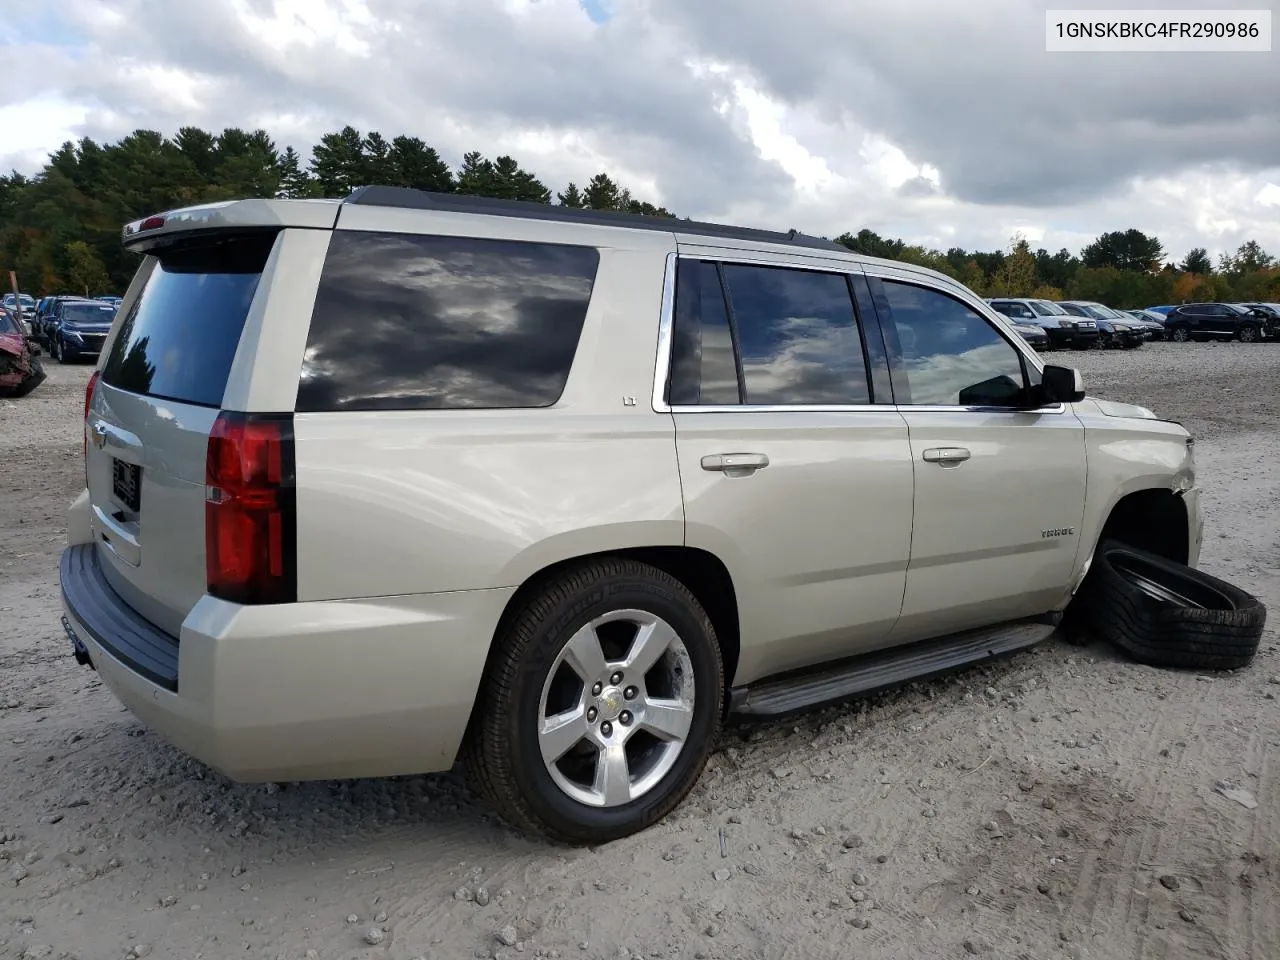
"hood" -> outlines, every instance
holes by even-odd
[[[21,356],[25,354],[27,350],[27,345],[24,337],[17,334],[5,332],[0,334],[0,350],[16,356]]]
[[[1120,402],[1091,398],[1094,404],[1103,415],[1111,417],[1138,419],[1159,419],[1154,412],[1141,406]]]

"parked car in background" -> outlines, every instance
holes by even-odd
[[[63,301],[83,301],[85,298],[69,295],[52,295],[41,298],[38,302],[31,323],[33,335],[43,344],[46,349],[51,349],[52,337],[52,327],[55,321],[57,305]]]
[[[1159,314],[1163,316],[1168,316],[1166,315],[1177,307],[1174,305],[1160,305],[1156,306],[1150,306],[1146,308],[1146,311]]]
[[[1260,302],[1253,303],[1240,303],[1234,305],[1262,312],[1267,319],[1267,327],[1272,336],[1280,335],[1280,303]]]
[[[1146,329],[1137,327],[1136,322],[1101,303],[1090,301],[1058,301],[1059,305],[1071,315],[1094,319],[1098,329],[1098,346],[1102,348],[1132,349],[1141,346],[1148,338]]]
[[[1032,322],[1010,318],[1009,322],[1011,327],[1031,346],[1038,351],[1049,350],[1049,337],[1044,328]]]
[[[1166,320],[1166,331],[1169,338],[1176,342],[1186,342],[1190,340],[1235,339],[1243,342],[1256,342],[1269,336],[1275,328],[1269,326],[1269,317],[1264,311],[1225,303],[1206,303],[1183,304],[1169,314]]]
[[[61,364],[71,363],[86,358],[96,358],[100,353],[117,311],[112,305],[93,300],[64,299],[59,301],[46,324],[51,356]]]
[[[1140,309],[1118,311],[1126,316],[1132,318],[1133,322],[1146,331],[1148,340],[1158,340],[1164,338],[1164,319],[1163,315],[1148,312]]]
[[[1096,345],[1098,338],[1096,323],[1090,319],[1073,317],[1052,301],[1030,298],[992,298],[987,301],[995,310],[1016,321],[1035,324],[1044,330],[1049,340],[1050,348],[1088,349]]]
[[[39,352],[34,338],[27,329],[18,311],[0,305],[0,397],[20,398],[29,394],[45,380],[46,373],[39,359]]]
[[[16,294],[9,292],[4,295],[0,302],[11,311],[16,312],[20,320],[30,323],[35,311],[36,303],[35,299],[30,295],[23,293]]]
[[[118,309],[122,301],[121,296],[109,295],[103,295],[93,298],[96,300],[110,304],[114,308]]]

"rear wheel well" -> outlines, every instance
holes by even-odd
[[[1190,553],[1188,517],[1185,503],[1181,497],[1169,490],[1143,490],[1124,496],[1113,508],[1099,537],[1099,542],[1110,539],[1122,542],[1129,546],[1151,552],[1181,564],[1187,564]]]
[[[658,568],[682,583],[702,605],[713,625],[723,658],[726,686],[731,685],[736,672],[740,651],[738,606],[731,576],[719,558],[709,552],[690,547],[674,546],[619,549],[576,557],[550,565],[526,579],[507,603],[492,639],[485,669],[487,675],[499,642],[511,620],[527,599],[567,570],[584,562],[609,557],[626,558]]]

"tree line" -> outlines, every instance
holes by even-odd
[[[120,247],[120,226],[145,215],[182,206],[250,196],[287,198],[344,197],[356,186],[378,184],[674,218],[673,212],[640,199],[604,171],[582,186],[571,182],[557,192],[510,155],[491,158],[473,150],[455,170],[421,138],[403,135],[391,139],[350,126],[324,135],[305,158],[292,147],[279,150],[267,131],[229,128],[217,133],[186,126],[170,137],[142,128],[114,143],[98,143],[89,138],[64,144],[34,177],[15,172],[0,178],[0,269],[16,271],[24,291],[34,294],[122,292],[137,266],[137,258]],[[852,251],[932,267],[963,282],[982,295],[1090,299],[1124,308],[1199,300],[1280,300],[1280,262],[1252,240],[1215,262],[1199,247],[1177,263],[1169,262],[1158,238],[1134,229],[1105,233],[1078,253],[1033,249],[1023,236],[1014,236],[1007,251],[933,250],[863,229],[834,238]]]

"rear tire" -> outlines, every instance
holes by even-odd
[[[1237,332],[1237,339],[1243,343],[1252,343],[1256,342],[1260,339],[1258,326],[1251,324],[1243,324]]]
[[[1154,666],[1215,670],[1234,669],[1250,664],[1258,649],[1266,618],[1266,609],[1257,598],[1223,580],[1165,558],[1110,540],[1098,546],[1090,573],[1078,597],[1081,616],[1097,634],[1111,641],[1136,661]]]
[[[681,803],[699,777],[718,736],[724,710],[724,667],[714,628],[699,602],[683,584],[659,569],[630,560],[606,559],[579,565],[539,587],[503,624],[473,715],[461,756],[473,788],[515,827],[570,844],[603,843],[633,834],[662,819]]]

